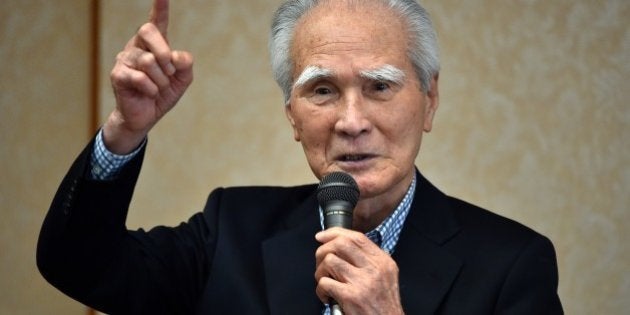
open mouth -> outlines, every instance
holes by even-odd
[[[339,160],[343,162],[356,162],[365,160],[370,158],[372,156],[365,154],[348,154],[346,155],[340,156]]]

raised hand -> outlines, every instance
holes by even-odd
[[[169,18],[169,0],[154,0],[153,5],[148,22],[141,26],[137,32],[128,42],[122,51],[117,56],[115,65],[112,70],[110,76],[116,102],[116,108],[110,115],[103,128],[105,144],[110,151],[120,154],[125,154],[134,150],[143,140],[154,125],[176,104],[192,81],[193,77],[192,69],[193,59],[189,52],[172,50],[167,39],[167,33]]]
[[[323,303],[327,303],[331,297],[339,303],[343,310],[345,315],[360,314],[403,314],[400,298],[398,276],[398,267],[392,258],[371,241],[363,233],[340,228],[331,228],[317,234],[316,239],[323,244],[316,250],[316,269],[315,276],[317,284],[316,291],[319,298]]]

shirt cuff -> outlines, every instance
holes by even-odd
[[[114,180],[120,172],[129,161],[133,159],[146,144],[146,138],[136,150],[126,155],[119,155],[111,152],[105,146],[101,129],[96,136],[92,155],[90,161],[90,168],[91,166],[90,175],[91,179],[102,180]]]

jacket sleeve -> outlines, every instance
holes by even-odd
[[[93,148],[93,141],[84,150],[75,161],[63,180],[52,202],[41,229],[37,249],[37,265],[43,276],[53,285],[71,297],[98,310],[113,314],[179,314],[192,313],[198,295],[202,288],[204,275],[209,264],[208,260],[211,240],[206,223],[201,214],[194,215],[189,221],[174,228],[157,227],[147,232],[143,230],[127,231],[125,224],[128,209],[144,156],[144,149],[126,165],[116,179],[107,181],[92,180],[88,178],[90,156]]]
[[[511,268],[502,288],[495,311],[496,314],[563,314],[561,303],[557,294],[558,280],[558,272],[555,252],[551,241],[542,235],[536,235],[523,249]]]

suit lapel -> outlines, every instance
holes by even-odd
[[[319,245],[313,236],[321,229],[314,193],[299,207],[292,212],[286,223],[286,230],[264,241],[262,245],[267,294],[271,314],[320,314],[323,306],[315,294],[315,251]]]
[[[447,197],[433,186],[421,175],[417,173],[418,182],[412,207],[395,250],[393,257],[399,266],[399,273],[401,297],[405,311],[411,314],[424,314],[435,313],[451,285],[456,278],[462,265],[461,260],[440,247],[456,234],[459,228],[449,206]]]
[[[418,181],[413,203],[392,258],[398,263],[401,297],[405,311],[410,314],[420,314],[435,313],[459,272],[463,262],[441,247],[460,230],[448,204],[448,198],[418,173]],[[267,294],[271,314],[320,314],[323,306],[316,296],[314,275],[315,267],[315,251],[319,245],[313,237],[321,228],[317,208],[317,204],[314,193],[290,215],[286,222],[284,230],[265,241],[262,245]]]

